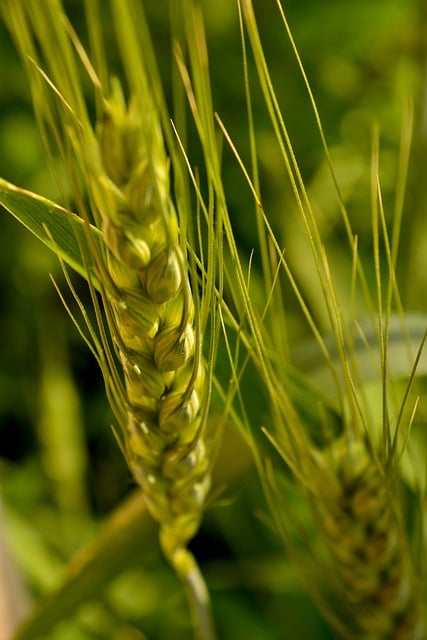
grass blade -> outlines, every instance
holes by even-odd
[[[101,232],[68,210],[41,196],[20,188],[0,178],[0,204],[39,239],[53,251],[73,269],[87,280],[88,272],[93,285],[97,287],[97,278],[95,266],[89,245],[88,238],[89,231],[97,247],[101,252],[103,244]]]

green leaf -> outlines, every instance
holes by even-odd
[[[13,640],[36,640],[40,638],[46,638],[56,624],[74,613],[82,603],[102,594],[106,586],[122,569],[134,565],[136,555],[144,537],[153,525],[146,509],[143,496],[140,491],[135,491],[109,518],[104,528],[93,543],[76,556],[70,563],[62,586],[34,611],[15,635]]]
[[[93,285],[97,288],[97,271],[93,256],[95,252],[101,252],[103,244],[102,233],[96,228],[78,216],[66,209],[41,196],[20,188],[0,178],[0,204],[20,222],[53,251],[68,265],[86,279],[88,279],[88,273]]]

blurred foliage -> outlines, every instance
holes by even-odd
[[[97,533],[110,512],[132,491],[130,477],[110,428],[111,418],[97,366],[68,319],[47,275],[51,272],[60,283],[62,275],[55,257],[7,215],[0,216],[0,487],[5,506],[5,535],[34,601],[50,598],[63,579],[66,565],[78,549],[97,544]],[[292,0],[287,3],[287,15],[315,95],[343,193],[359,243],[360,254],[371,262],[370,173],[372,127],[379,124],[381,141],[381,182],[387,218],[392,217],[399,142],[406,101],[412,100],[415,107],[414,142],[401,243],[398,277],[405,309],[427,312],[427,224],[424,176],[427,127],[425,96],[427,13],[423,0],[323,0]],[[287,561],[281,545],[260,514],[266,510],[260,486],[238,434],[229,435],[219,456],[219,466],[236,465],[236,457],[244,459],[238,475],[209,512],[193,547],[210,586],[220,639],[332,638]],[[139,546],[135,534],[129,554],[118,564],[108,564],[105,579],[89,597],[74,605],[48,635],[52,640],[107,638],[126,640],[189,638],[185,599],[172,573],[163,562],[153,527],[141,526]],[[348,279],[348,248],[329,178],[309,101],[272,0],[255,2],[270,67],[302,172],[319,213],[319,224],[328,241],[328,254],[345,296]],[[0,176],[55,200],[56,190],[48,170],[34,120],[26,77],[4,26],[0,25]],[[204,0],[215,104],[245,161],[250,161],[237,11],[234,2]],[[254,106],[260,148],[264,203],[306,297],[320,323],[324,314],[305,270],[307,257],[301,253],[300,234],[288,185],[284,181],[261,96]],[[252,203],[229,151],[224,149],[225,184],[238,242],[248,257],[256,241],[254,224],[248,224]],[[146,7],[166,88],[171,71],[167,2],[145,0]],[[308,334],[292,297],[285,303],[290,341],[304,341]],[[265,399],[253,389],[250,370],[244,382],[252,414],[261,425]],[[82,2],[65,2],[74,25],[83,25]],[[76,285],[83,300],[89,294],[76,277]],[[253,272],[254,287],[262,287],[260,274]]]

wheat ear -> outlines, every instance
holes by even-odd
[[[127,107],[117,82],[111,99],[105,102],[104,114],[96,129],[100,165],[92,190],[96,209],[94,218],[100,221],[107,249],[105,259],[107,282],[104,298],[110,329],[124,371],[126,416],[124,444],[131,471],[144,492],[148,509],[160,526],[160,540],[164,553],[179,575],[187,581],[197,574],[196,562],[186,546],[198,529],[210,484],[211,461],[203,430],[203,410],[206,398],[206,375],[201,353],[201,339],[195,330],[195,314],[185,255],[179,243],[178,220],[170,198],[168,168],[160,126],[149,114],[142,115],[133,102]]]
[[[43,138],[49,150],[53,140],[61,154],[71,187],[73,200],[83,218],[93,223],[103,232],[104,251],[99,251],[87,225],[88,239],[96,266],[106,321],[102,315],[92,281],[91,289],[99,330],[92,346],[102,367],[110,402],[122,432],[121,445],[134,478],[143,491],[149,511],[160,527],[160,540],[165,556],[187,586],[198,633],[205,640],[214,636],[210,619],[208,594],[196,562],[186,546],[199,527],[211,483],[212,445],[208,445],[205,429],[210,382],[202,357],[202,339],[197,307],[190,285],[186,230],[180,232],[178,218],[173,205],[169,180],[169,165],[160,122],[167,119],[166,108],[158,105],[160,89],[145,66],[156,66],[149,53],[148,34],[143,48],[139,46],[144,22],[142,8],[136,3],[111,2],[123,66],[132,98],[126,102],[118,80],[110,82],[97,3],[85,3],[97,70],[93,66],[58,0],[49,0],[41,7],[35,2],[7,2],[7,17],[28,69]],[[96,91],[96,127],[89,115],[82,85],[81,62]],[[93,340],[95,332],[89,324],[89,333]]]
[[[378,459],[374,458],[365,444],[360,439],[349,442],[345,437],[336,441],[321,458],[320,465],[324,468],[328,480],[322,483],[322,490],[313,503],[313,510],[316,516],[319,532],[331,555],[335,575],[332,580],[337,594],[335,616],[344,619],[347,628],[346,637],[374,640],[392,639],[399,640],[421,640],[424,636],[425,629],[421,621],[419,593],[405,529],[399,514],[399,505],[396,501],[395,484]]]

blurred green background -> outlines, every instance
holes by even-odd
[[[102,379],[95,362],[67,316],[47,274],[64,281],[56,259],[3,210],[0,217],[0,496],[4,506],[0,527],[32,602],[45,602],[64,578],[64,567],[78,550],[92,544],[97,548],[97,534],[105,518],[133,492],[131,479],[110,427],[112,418],[105,398]],[[286,3],[287,15],[313,89],[354,230],[359,236],[360,253],[371,261],[370,170],[372,126],[379,124],[381,140],[381,181],[387,219],[392,218],[402,118],[409,100],[415,107],[414,141],[402,234],[398,278],[404,306],[408,311],[427,312],[427,225],[425,179],[427,128],[426,96],[427,6],[423,0],[292,0]],[[210,587],[221,640],[327,639],[333,637],[303,590],[287,560],[281,543],[259,515],[266,509],[257,477],[244,446],[237,435],[229,434],[219,462],[219,476],[228,477],[227,465],[238,467],[218,506],[208,511],[204,524],[193,545]],[[166,640],[190,637],[186,606],[180,586],[161,558],[154,528],[145,524],[118,566],[106,566],[105,582],[83,593],[80,605],[51,628],[48,638],[101,638]],[[310,104],[273,0],[258,0],[255,5],[270,67],[302,173],[321,217],[321,229],[328,241],[328,255],[338,274],[343,270],[342,289],[347,287],[348,250],[335,196],[332,191]],[[54,199],[56,195],[37,132],[27,80],[6,29],[0,24],[0,177]],[[232,0],[204,1],[215,106],[246,160],[249,153],[237,11]],[[291,197],[272,138],[261,96],[254,90],[254,107],[260,147],[263,202],[320,326],[325,314],[305,274],[304,256],[299,253],[298,234],[291,211]],[[254,225],[247,223],[251,201],[230,153],[224,152],[225,187],[239,245],[248,256],[256,242]],[[170,72],[170,48],[166,2],[144,1],[166,86]],[[290,339],[304,341],[308,334],[292,299],[287,306]],[[77,29],[83,24],[82,1],[64,3]],[[263,398],[252,398],[254,420],[262,420]],[[84,283],[75,282],[83,301],[88,296]]]

